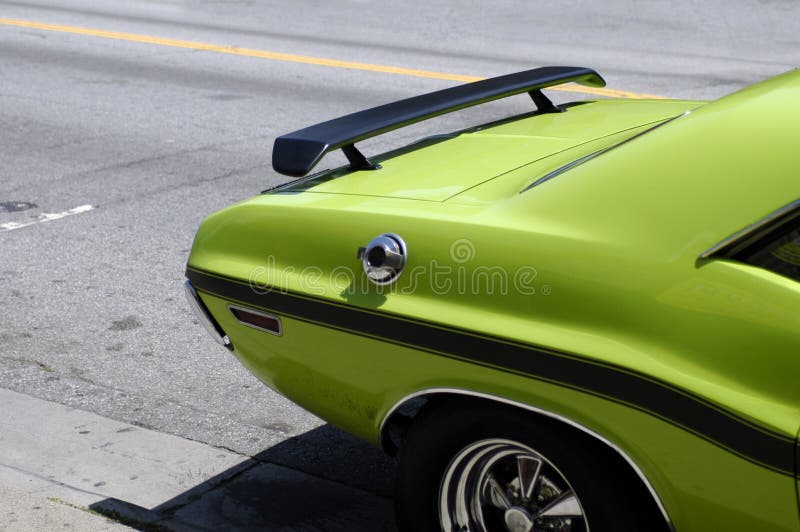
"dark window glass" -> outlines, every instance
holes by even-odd
[[[770,232],[737,254],[736,258],[744,262],[767,269],[795,280],[800,281],[800,215],[782,226]]]

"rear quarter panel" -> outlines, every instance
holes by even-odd
[[[798,288],[789,280],[749,267],[720,262],[697,268],[690,253],[666,267],[660,258],[648,259],[611,245],[588,228],[557,223],[505,209],[504,216],[476,206],[417,205],[410,201],[310,194],[260,197],[210,218],[198,234],[189,266],[235,278],[250,292],[282,290],[330,303],[330,313],[353,307],[383,315],[411,318],[554,349],[652,376],[696,395],[752,423],[793,440],[797,426],[795,375],[798,369],[793,347],[798,345]],[[302,316],[283,315],[284,336],[276,337],[240,325],[226,309],[231,299],[199,289],[202,299],[233,340],[237,358],[264,382],[322,418],[376,444],[384,415],[401,398],[427,388],[451,388],[478,391],[536,406],[576,421],[615,443],[637,463],[655,487],[679,530],[742,529],[797,530],[794,478],[746,460],[702,436],[633,406],[491,364],[482,364],[324,326]],[[409,245],[409,264],[397,284],[388,291],[365,283],[355,251],[373,236],[388,231],[400,233]],[[522,285],[515,285],[515,274],[525,272]]]

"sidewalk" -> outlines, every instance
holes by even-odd
[[[138,529],[161,530],[242,530],[365,531],[393,529],[391,501],[368,492],[209,445],[111,420],[100,416],[6,390],[0,391],[0,530],[36,531],[41,530],[126,530],[125,524]]]
[[[0,530],[8,532],[29,532],[33,530],[49,531],[54,530],[78,530],[84,532],[122,531],[131,529],[105,517],[56,498],[50,498],[34,493],[29,493],[22,489],[12,489],[0,484]]]

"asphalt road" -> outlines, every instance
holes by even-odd
[[[632,0],[537,2],[509,1],[392,2],[348,1],[118,1],[56,0],[45,2],[0,2],[0,322],[0,387],[243,453],[388,497],[394,465],[377,451],[337,431],[265,388],[245,371],[194,322],[182,295],[183,270],[194,232],[205,215],[283,180],[270,169],[272,140],[276,135],[348,112],[455,84],[446,77],[490,76],[550,64],[588,65],[602,72],[612,90],[680,98],[712,99],[800,64],[800,5],[794,0],[636,2]],[[530,102],[518,97],[422,124],[365,144],[365,151],[384,149],[429,133],[453,129],[529,109]],[[321,64],[320,58],[435,72],[424,76]],[[556,100],[592,98],[592,94],[557,92]],[[253,53],[233,54],[207,45],[244,47]],[[292,61],[276,60],[274,53],[295,54]],[[174,40],[154,42],[143,35]],[[187,47],[176,40],[203,44]]]

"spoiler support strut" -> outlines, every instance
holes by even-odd
[[[528,93],[536,106],[538,111],[541,113],[546,113],[563,112],[563,109],[556,106],[547,96],[542,93],[540,89],[536,89],[531,91]]]
[[[382,167],[378,164],[374,163],[367,158],[356,148],[354,144],[343,145],[341,149],[347,158],[350,164],[350,169],[355,171],[358,170],[376,170]]]

